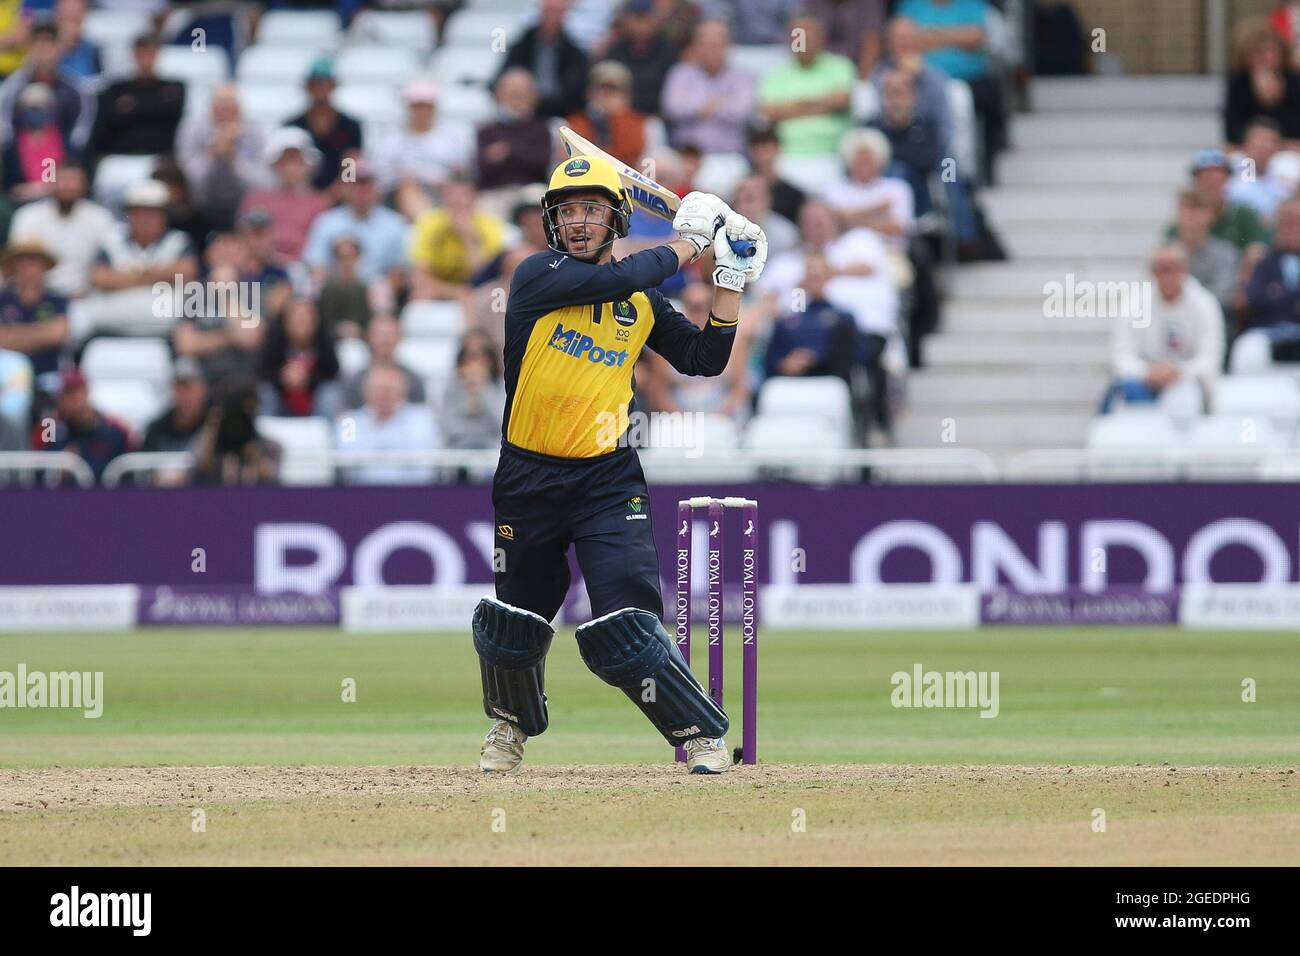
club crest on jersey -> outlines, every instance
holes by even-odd
[[[637,319],[637,313],[635,308],[628,300],[625,300],[614,303],[613,310],[614,317],[617,323],[622,326],[629,326],[634,325]]]
[[[572,177],[576,177],[588,172],[591,168],[590,163],[584,159],[572,159],[564,168],[565,174]]]
[[[592,336],[578,334],[577,330],[565,329],[562,323],[557,323],[548,343],[549,347],[575,358],[585,358],[589,363],[614,367],[623,365],[630,354],[625,350],[606,349],[596,345]]]

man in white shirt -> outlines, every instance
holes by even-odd
[[[394,365],[374,365],[368,372],[364,386],[365,404],[361,409],[343,414],[336,423],[335,446],[339,451],[410,451],[436,449],[441,443],[431,410],[425,406],[407,403],[407,383],[404,371]],[[373,485],[424,484],[432,482],[435,472],[432,467],[423,465],[378,463],[343,469],[348,483]]]
[[[884,237],[891,248],[905,250],[915,223],[913,192],[906,181],[882,175],[891,160],[891,145],[884,134],[874,129],[853,129],[841,141],[840,151],[846,170],[846,176],[828,185],[821,196],[841,217],[847,228],[860,227],[870,229]]]
[[[1151,258],[1151,269],[1156,285],[1149,316],[1123,315],[1115,317],[1111,342],[1113,371],[1116,377],[1103,403],[1102,412],[1108,412],[1118,397],[1127,404],[1158,403],[1172,416],[1187,419],[1203,412],[1223,366],[1225,343],[1223,311],[1214,296],[1189,274],[1187,255],[1181,247],[1173,244],[1160,247]]]
[[[47,249],[58,251],[57,263],[47,275],[47,284],[52,291],[70,298],[83,296],[89,288],[91,272],[101,245],[115,227],[115,220],[108,210],[87,198],[87,177],[83,168],[72,164],[60,166],[51,197],[22,206],[14,215],[10,230],[10,242],[37,241]]]
[[[417,77],[406,85],[402,93],[409,112],[405,126],[385,139],[371,155],[381,191],[385,196],[397,189],[396,202],[398,209],[410,216],[419,211],[420,204],[428,205],[428,197],[417,194],[424,189],[437,190],[452,174],[472,171],[474,143],[466,128],[436,117],[439,88],[432,80]]]

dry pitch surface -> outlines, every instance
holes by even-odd
[[[533,766],[505,778],[464,767],[343,767],[129,768],[0,770],[0,864],[211,865],[238,864],[594,864],[627,865],[727,864],[1040,865],[1300,865],[1300,778],[1295,768],[758,765],[713,778],[687,776],[679,765]],[[1105,832],[1096,832],[1097,810],[1104,811]],[[198,809],[203,811],[204,832],[195,832]]]

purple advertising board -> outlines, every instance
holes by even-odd
[[[1300,484],[978,485],[808,487],[794,484],[758,484],[702,487],[653,487],[650,506],[666,580],[671,580],[676,500],[703,493],[757,498],[759,505],[759,580],[765,584],[975,583],[988,593],[1006,587],[1023,594],[1098,594],[1117,588],[1164,595],[1184,584],[1208,582],[1296,582],[1300,575]],[[408,488],[0,489],[0,585],[131,583],[151,587],[235,589],[263,594],[293,592],[326,595],[347,584],[473,584],[490,582],[494,528],[489,489],[483,485]],[[250,607],[194,613],[274,616],[276,607]],[[324,604],[313,612],[327,618],[333,612]]]

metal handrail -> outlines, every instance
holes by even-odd
[[[93,471],[83,459],[74,453],[65,451],[0,451],[0,475],[9,472],[30,472],[34,476],[36,472],[45,472],[45,484],[51,487],[59,485],[61,475],[68,475],[81,487],[92,487],[95,483]]]

